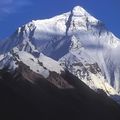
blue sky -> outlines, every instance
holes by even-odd
[[[86,9],[87,11],[97,18],[104,22],[107,28],[120,38],[120,0],[0,0],[0,40],[9,36],[20,26],[34,19],[42,19],[47,18],[63,13],[71,10],[74,6],[79,5]]]

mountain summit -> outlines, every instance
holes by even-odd
[[[57,66],[58,70],[52,70],[55,72],[60,71],[56,74],[62,74],[60,72],[63,68],[71,73],[80,79],[92,89],[97,92],[99,92],[99,90],[103,90],[106,94],[114,99],[119,102],[120,82],[120,55],[118,52],[120,49],[120,42],[118,38],[114,34],[107,30],[104,24],[91,15],[85,10],[79,6],[75,6],[71,11],[54,17],[49,19],[41,20],[34,20],[18,28],[14,34],[8,38],[0,42],[0,68],[2,69],[7,67],[10,71],[16,70],[19,66],[18,61],[23,63],[29,67],[30,69],[46,78],[48,78],[51,72],[51,67],[50,65],[50,70],[48,65],[44,66],[49,60],[42,61],[42,66],[41,63],[41,54],[44,54],[45,58],[49,58],[55,66]],[[72,88],[67,82],[63,82],[68,87]],[[36,67],[32,66],[35,65]]]
[[[73,15],[78,16],[82,15],[80,16],[82,16],[86,14],[86,11],[80,6],[75,6],[72,11]]]
[[[92,18],[91,21],[93,22],[99,21],[98,20],[89,14],[85,9],[80,6],[75,6],[72,10],[71,12],[74,17],[86,17],[87,19]],[[93,20],[94,21],[92,21],[92,20]]]

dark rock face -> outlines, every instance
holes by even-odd
[[[0,96],[1,94],[0,101],[0,118],[3,120],[13,119],[14,120],[38,120],[36,119],[43,120],[78,120],[76,119],[83,120],[120,120],[120,106],[112,100],[105,95],[95,93],[95,92],[88,87],[82,82],[77,78],[68,72],[64,73],[60,76],[66,84],[64,85],[73,86],[65,89],[63,89],[64,84],[59,83],[61,84],[56,83],[53,79],[57,78],[55,74],[56,73],[51,73],[49,80],[45,79],[30,71],[23,75],[23,71],[21,70],[17,71],[13,74],[13,73],[6,72],[6,70],[2,70],[1,72],[0,70]],[[28,68],[23,70],[27,71],[30,69]],[[50,82],[51,79],[54,82]],[[30,82],[34,80],[34,83]],[[59,86],[57,85],[61,86],[63,87],[57,87]]]
[[[63,77],[55,72],[51,71],[50,72],[49,70],[50,74],[48,78],[45,79],[43,76],[34,72],[31,70],[30,71],[30,67],[26,66],[24,63],[20,62],[18,62],[19,67],[16,69],[15,73],[13,73],[14,79],[19,78],[21,78],[21,76],[25,79],[31,82],[31,83],[35,83],[40,81],[41,79],[44,80],[44,78],[46,82],[46,80],[48,81],[58,88],[63,89],[73,88],[73,86],[68,83]]]

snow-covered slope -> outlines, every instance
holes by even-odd
[[[58,62],[46,56],[41,53],[39,57],[37,58],[33,56],[33,55],[29,53],[24,51],[20,51],[16,48],[13,49],[13,50],[1,56],[0,57],[0,69],[7,69],[9,71],[13,71],[13,72],[19,67],[19,63],[21,62],[27,66],[31,68],[29,69],[32,70],[32,71],[41,75],[45,78],[48,78],[50,74],[50,72],[55,72],[59,74],[65,70],[60,66]]]
[[[51,58],[56,60],[60,62],[63,67],[75,75],[83,81],[90,87],[96,91],[98,89],[102,89],[108,94],[114,94],[118,95],[120,91],[120,55],[118,51],[120,51],[120,42],[118,38],[114,36],[114,34],[107,30],[104,24],[100,21],[92,16],[85,10],[81,6],[76,6],[69,12],[54,17],[49,19],[41,20],[34,20],[23,26],[18,28],[16,32],[10,37],[5,40],[1,41],[0,46],[0,54],[1,52],[0,60],[2,60],[0,67],[3,68],[4,64],[6,67],[7,65],[6,59],[10,61],[11,57],[6,58],[5,56],[11,51],[16,48],[20,52],[21,60],[23,61],[28,65],[32,67],[29,67],[38,73],[38,63],[31,57],[33,56],[38,58],[40,55],[39,61],[42,62],[46,59],[48,60],[42,64],[49,70],[52,71],[60,72],[62,68],[55,62],[51,62]],[[26,52],[32,55],[30,58],[24,58]],[[48,74],[47,70],[42,69],[46,77]],[[23,59],[29,59],[27,62]],[[46,55],[45,57],[40,53]],[[53,67],[51,67],[54,66],[54,70]]]
[[[92,89],[96,91],[96,92],[100,89],[104,91],[108,96],[113,95],[118,95],[118,94],[114,88],[109,84],[108,83],[104,78],[104,77],[101,72],[101,70],[98,65],[94,60],[90,59],[90,57],[86,54],[82,53],[78,55],[78,54],[71,52],[69,53],[60,59],[59,61],[63,67],[64,68],[68,69],[68,70],[76,76],[86,84]]]
[[[41,79],[45,81],[47,80],[48,81],[58,88],[63,89],[73,88],[73,86],[68,83],[62,76],[62,75],[66,74],[64,70],[57,61],[54,60],[46,56],[41,53],[38,58],[29,53],[24,51],[20,51],[16,48],[13,49],[13,50],[7,53],[2,56],[1,55],[0,62],[0,71],[5,71],[6,73],[9,72],[14,78],[18,79],[18,78],[22,81],[24,77],[24,79],[25,79],[31,83],[34,84],[38,81],[39,83]],[[22,76],[23,78],[21,78]]]

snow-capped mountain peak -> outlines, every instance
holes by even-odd
[[[118,52],[120,49],[120,43],[118,38],[112,33],[107,30],[105,26],[102,22],[91,15],[83,8],[79,6],[75,6],[71,11],[48,19],[42,20],[34,20],[23,26],[18,28],[18,29],[12,36],[5,40],[1,41],[0,46],[0,54],[1,52],[0,60],[2,61],[4,55],[5,55],[15,48],[17,48],[20,53],[22,51],[29,54],[36,58],[40,58],[39,60],[44,63],[43,65],[47,67],[49,71],[54,71],[59,74],[61,70],[63,70],[61,66],[58,65],[59,63],[63,65],[65,69],[66,69],[84,82],[90,87],[95,90],[99,88],[104,90],[106,93],[106,86],[108,91],[112,88],[112,90],[117,92],[108,92],[112,94],[120,92],[120,56]],[[103,85],[98,86],[97,82],[96,82],[95,78],[99,79],[98,81]],[[28,55],[23,54],[21,57],[26,56]],[[52,61],[51,58],[59,62]],[[44,60],[48,60],[45,63]],[[45,54],[43,55],[39,53]],[[22,60],[24,61],[24,57]]]
[[[80,6],[75,6],[72,11],[73,15],[76,16],[85,15],[86,13],[86,11]]]
[[[72,11],[73,12],[71,12],[74,17],[85,17],[87,21],[92,22],[98,22],[98,20],[87,12],[83,7],[79,6],[75,6]]]

